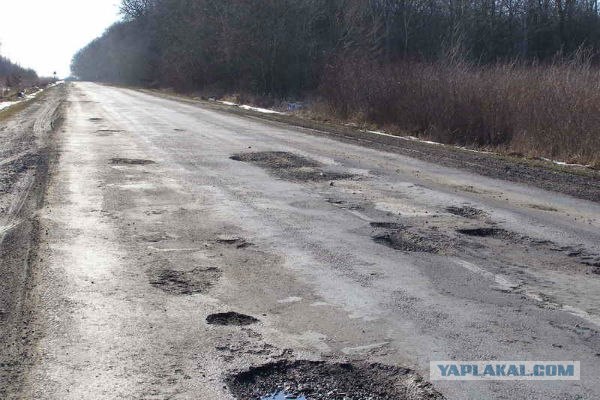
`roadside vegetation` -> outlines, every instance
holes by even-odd
[[[54,78],[40,78],[34,70],[22,67],[19,65],[14,63],[9,59],[0,55],[0,102],[5,101],[15,100],[21,92],[26,93],[36,87],[40,87],[45,86],[54,81]]]
[[[207,97],[232,97],[261,106],[279,106],[289,101],[303,101],[305,112],[317,117],[357,123],[369,127],[443,142],[584,164],[600,167],[600,17],[597,0],[538,1],[520,0],[266,0],[122,0],[123,19],[73,57],[73,74],[85,80],[174,89],[181,92],[198,92]]]

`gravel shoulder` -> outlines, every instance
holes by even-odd
[[[0,115],[0,211],[0,278],[0,341],[3,345],[0,349],[0,398],[11,398],[11,393],[19,386],[22,373],[30,359],[26,355],[37,335],[32,323],[33,309],[30,289],[36,285],[37,247],[41,233],[36,213],[42,206],[49,173],[49,168],[55,155],[52,138],[62,120],[63,102],[65,98],[65,86],[58,86],[47,90],[37,98],[23,103],[3,111]]]

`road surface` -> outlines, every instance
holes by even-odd
[[[233,399],[227,379],[232,374],[275,361],[322,360],[329,362],[374,363],[408,368],[428,381],[431,360],[580,360],[582,380],[570,382],[433,382],[433,388],[449,399],[600,399],[600,204],[497,179],[327,137],[315,132],[132,90],[78,82],[69,87],[63,126],[54,136],[56,156],[42,209],[38,213],[41,234],[36,255],[37,282],[30,291],[30,341],[26,368],[7,392],[8,399]],[[430,398],[415,388],[414,398]]]

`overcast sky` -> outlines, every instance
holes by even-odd
[[[119,19],[118,11],[120,0],[0,0],[0,54],[9,58],[25,67],[34,68],[40,75],[49,76],[56,70],[61,78],[70,75],[70,62],[73,54],[103,32],[106,28]]]

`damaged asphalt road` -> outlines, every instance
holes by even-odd
[[[600,203],[493,178],[323,136],[308,130],[233,114],[126,89],[77,82],[68,86],[67,99],[64,122],[52,138],[56,151],[41,207],[32,217],[41,235],[28,265],[36,276],[22,288],[28,326],[3,340],[21,344],[2,349],[2,392],[5,399],[278,399],[290,395],[312,399],[555,399],[600,397],[597,375],[600,353]],[[428,382],[431,360],[581,360],[581,380],[569,382]]]

